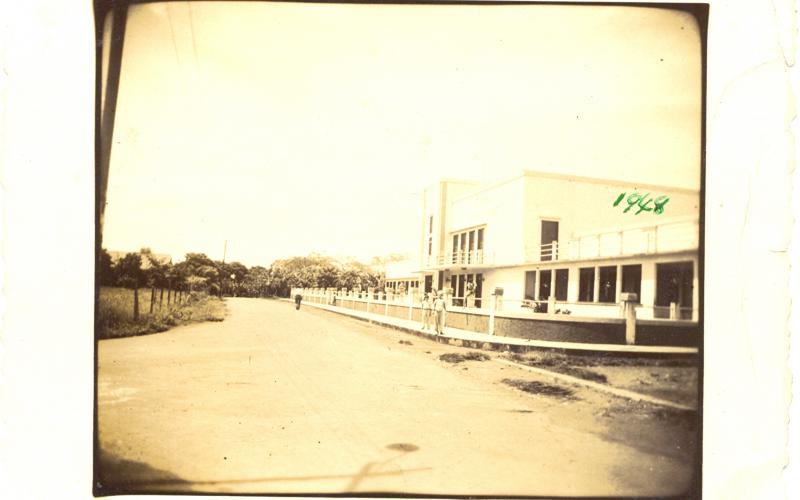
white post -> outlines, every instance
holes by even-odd
[[[407,297],[407,301],[409,309],[408,315],[408,319],[410,322],[413,318],[413,294],[409,292],[408,291]]]
[[[367,293],[366,302],[366,311],[369,315],[371,301],[372,299],[372,292],[368,289]]]
[[[678,314],[678,303],[674,302],[671,302],[669,308],[669,319],[678,319],[679,315]]]
[[[599,272],[600,267],[596,266],[594,268],[593,298],[593,302],[599,302],[600,279]]]
[[[551,243],[551,259],[549,259],[553,261],[557,260],[558,248],[558,241],[554,239]]]
[[[618,265],[616,274],[615,295],[615,302],[618,303],[620,302],[621,291],[622,285],[622,269],[623,269],[622,265]]]
[[[626,329],[626,344],[631,345],[635,344],[636,334],[636,312],[634,303],[631,301],[625,301],[624,304],[625,309]]]

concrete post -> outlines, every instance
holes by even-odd
[[[413,296],[414,295],[409,292],[407,295],[407,302],[409,310],[408,311],[408,319],[410,322],[413,318]]]
[[[557,260],[558,254],[558,241],[554,239],[551,243],[551,259],[549,260],[553,261]]]
[[[555,295],[551,294],[548,298],[548,306],[547,313],[550,314],[554,314],[555,312],[555,304],[556,300],[555,299]]]
[[[635,293],[623,293],[621,296],[623,307],[626,328],[625,333],[626,344],[631,345],[635,344],[636,338],[636,315],[635,304],[638,298]]]
[[[616,289],[615,298],[615,302],[620,303],[621,292],[622,284],[622,265],[618,265],[616,271],[616,278],[615,291]]]
[[[675,302],[671,302],[669,308],[669,319],[678,319],[679,315],[678,314],[678,304]]]
[[[594,272],[593,297],[593,302],[599,302],[600,279],[599,272],[599,267],[595,265]]]

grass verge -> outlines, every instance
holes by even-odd
[[[139,290],[139,300],[140,314],[138,320],[133,320],[134,293],[131,289],[103,287],[100,292],[96,321],[98,339],[105,339],[135,336],[165,331],[173,327],[194,322],[211,321],[223,321],[226,311],[224,302],[218,298],[209,296],[204,293],[192,293],[185,296],[180,304],[170,301],[170,305],[166,305],[166,292],[159,308],[158,302],[162,295],[156,289],[156,303],[152,314],[149,313],[151,296],[150,288]]]
[[[574,391],[568,388],[536,381],[525,380],[521,379],[512,379],[504,378],[502,382],[525,392],[567,399],[579,399],[574,395]]]
[[[451,363],[458,363],[466,361],[486,361],[492,359],[486,354],[481,352],[471,351],[466,353],[446,353],[439,356],[439,360]]]

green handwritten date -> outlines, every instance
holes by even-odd
[[[643,212],[652,212],[658,215],[663,214],[665,205],[669,202],[669,197],[662,195],[654,199],[650,197],[650,193],[642,194],[635,192],[629,194],[624,192],[618,196],[613,204],[614,208],[618,206],[624,201],[628,205],[623,211],[625,214],[635,207],[639,207],[635,214],[638,215]]]

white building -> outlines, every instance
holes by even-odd
[[[459,180],[442,180],[424,191],[419,249],[420,255],[416,274],[424,290],[452,288],[454,306],[466,306],[467,283],[473,283],[476,307],[487,307],[486,299],[496,290],[503,295],[497,306],[504,311],[534,309],[544,311],[593,317],[619,317],[621,293],[635,293],[638,301],[637,314],[640,318],[665,318],[697,320],[699,300],[698,274],[699,214],[700,200],[699,191],[680,188],[526,171],[516,177],[489,185]],[[404,270],[400,279],[411,280],[414,273]],[[387,280],[393,279],[387,269]]]

